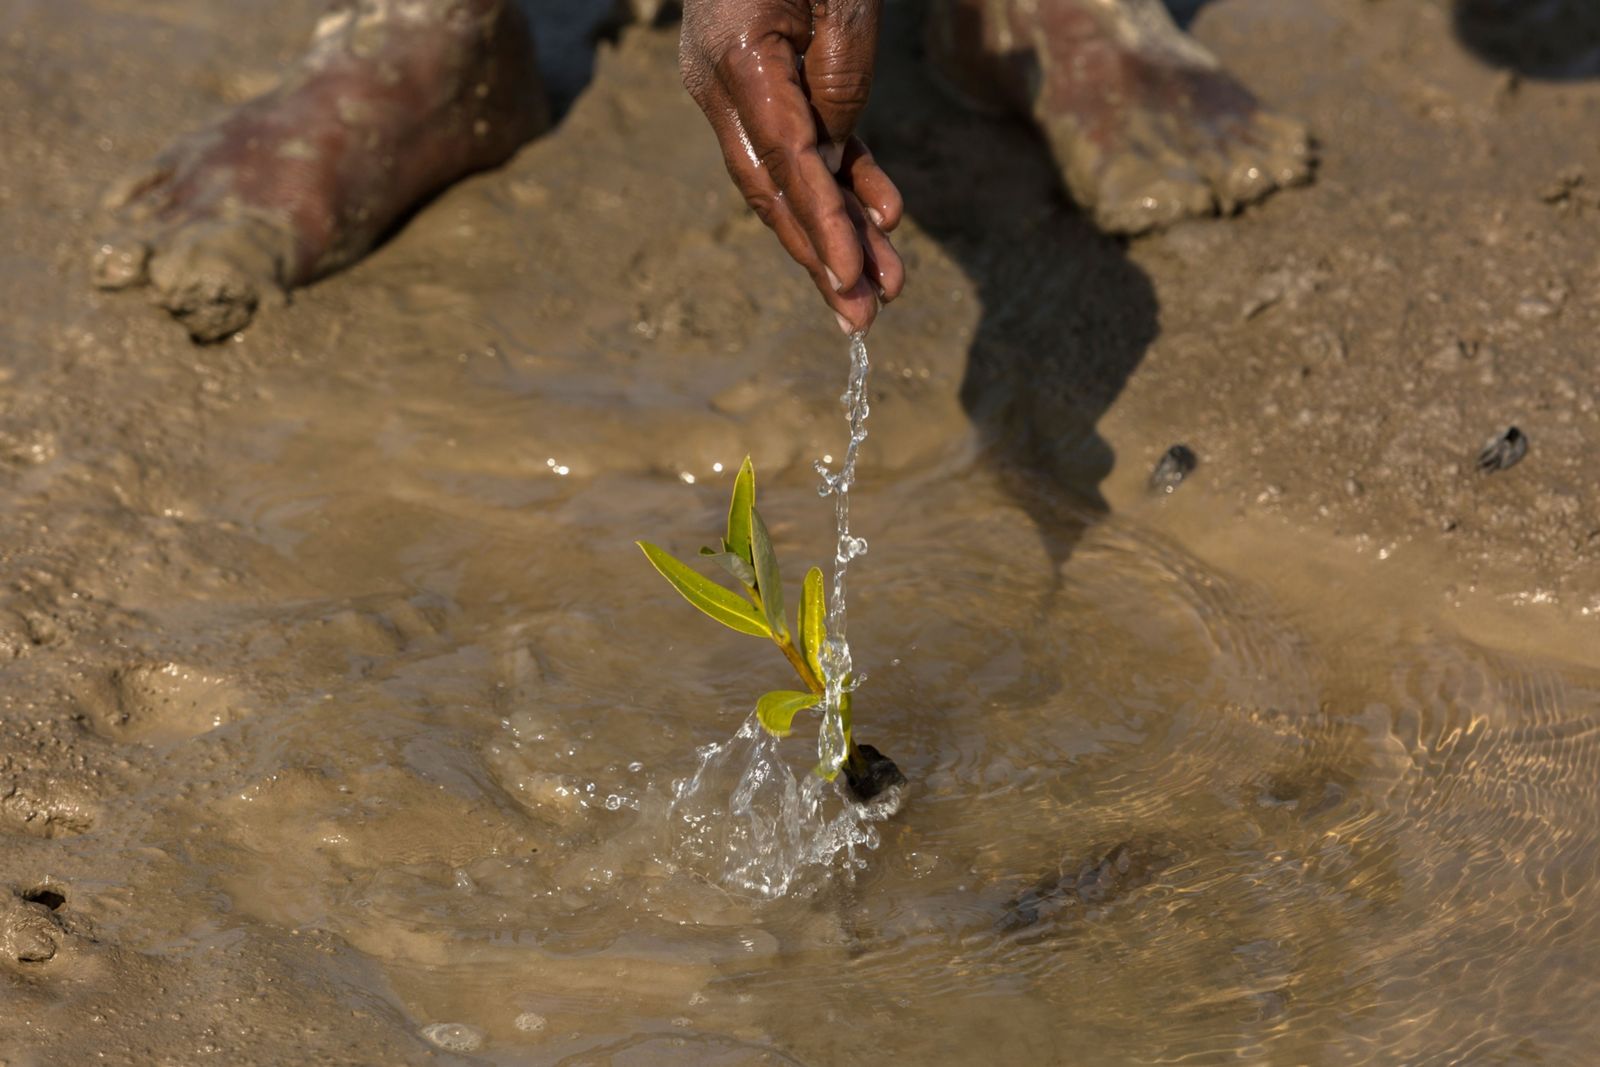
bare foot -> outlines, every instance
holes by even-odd
[[[944,0],[929,21],[929,48],[943,75],[973,101],[1027,113],[1043,132],[1071,193],[1105,231],[1141,233],[1191,216],[1230,212],[1279,188],[1308,181],[1313,167],[1305,126],[1266,110],[1199,45],[1175,26],[1160,0]]]
[[[361,0],[340,5],[319,24],[311,47],[276,88],[178,141],[114,188],[106,199],[120,229],[96,250],[94,283],[110,289],[147,285],[199,342],[220,339],[247,325],[258,306],[362,257],[405,212],[467,173],[498,164],[545,127],[549,118],[528,29],[512,0]]]

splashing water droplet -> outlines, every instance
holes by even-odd
[[[731,888],[773,900],[792,891],[805,873],[837,864],[848,872],[864,865],[856,851],[876,848],[880,838],[873,824],[893,814],[893,803],[857,804],[835,786],[808,772],[798,779],[779,754],[779,741],[761,728],[753,714],[730,740],[701,748],[699,768],[690,779],[677,784],[671,808],[670,823],[675,855]]]
[[[681,858],[718,868],[715,875],[727,886],[773,899],[791,891],[804,871],[840,864],[848,873],[864,865],[856,850],[877,848],[880,837],[872,824],[892,815],[899,795],[891,791],[870,804],[858,804],[835,785],[811,773],[798,779],[779,755],[777,740],[760,728],[753,714],[730,741],[701,748],[699,769],[690,779],[675,783],[671,822],[675,853]],[[846,758],[849,741],[841,708],[844,695],[860,684],[846,636],[846,581],[849,561],[867,553],[867,541],[849,533],[849,492],[854,480],[859,447],[866,437],[868,355],[862,335],[851,336],[849,382],[842,397],[850,428],[849,442],[837,473],[828,468],[829,456],[814,466],[821,478],[819,496],[834,496],[837,536],[832,583],[825,624],[828,635],[819,653],[826,689],[817,751],[822,766],[836,771]]]

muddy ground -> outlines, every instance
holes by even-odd
[[[313,922],[350,871],[538,852],[561,828],[515,795],[428,770],[428,753],[467,745],[464,707],[501,719],[584,651],[621,704],[640,687],[628,643],[680,618],[665,600],[635,608],[632,546],[688,502],[712,514],[726,487],[714,470],[749,451],[772,485],[805,487],[811,459],[837,446],[845,348],[830,317],[732,192],[703,121],[677,86],[672,31],[638,29],[602,49],[592,80],[560,125],[502,169],[448,190],[362,265],[304,291],[230,342],[202,348],[137,296],[95,293],[86,282],[102,191],[129,162],[266,86],[307,35],[317,4],[13,0],[0,11],[0,798],[0,1063],[399,1063],[453,1058],[418,1038],[422,1022],[454,1017],[415,974],[438,945],[396,946],[393,927]],[[1415,0],[1221,0],[1200,10],[1193,29],[1262,97],[1308,121],[1321,147],[1317,181],[1228,220],[1199,222],[1128,243],[1097,236],[1061,197],[1037,140],[1022,126],[964,113],[933,90],[915,61],[913,7],[896,4],[868,139],[906,192],[909,289],[874,330],[875,402],[861,513],[870,533],[873,486],[975,462],[1041,479],[1143,525],[1315,614],[1407,611],[1495,646],[1593,666],[1600,643],[1600,389],[1592,368],[1600,317],[1600,79],[1519,77],[1463,44],[1446,3]],[[1199,455],[1198,471],[1171,497],[1150,497],[1144,479],[1161,451],[1181,440]],[[1512,423],[1532,442],[1520,465],[1492,476],[1474,469],[1483,440]]]

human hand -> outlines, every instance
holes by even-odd
[[[684,84],[711,123],[735,186],[796,262],[807,270],[846,333],[869,328],[880,304],[898,297],[904,283],[904,266],[888,237],[904,214],[901,195],[854,132],[871,87],[882,0],[685,0],[680,62]]]

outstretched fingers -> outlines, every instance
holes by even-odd
[[[905,274],[903,263],[886,234],[868,215],[860,200],[852,193],[846,193],[846,203],[859,240],[865,252],[864,280],[872,285],[881,303],[889,303],[899,296],[904,286]]]
[[[769,168],[762,165],[737,114],[730,106],[714,125],[729,172],[747,203],[773,232],[787,253],[810,274],[820,293],[839,318],[841,329],[848,333],[869,328],[877,311],[875,284],[862,275],[866,259],[855,226],[844,211],[841,194],[841,212],[858,261],[855,283],[842,288],[834,282],[835,274],[824,261],[789,196],[777,184]]]
[[[843,203],[842,191],[818,147],[817,126],[801,84],[796,53],[789,41],[774,35],[735,50],[721,64],[719,81],[724,86],[746,134],[756,162],[786,198],[828,271],[837,279],[835,290],[848,291],[861,275],[861,253]]]
[[[865,144],[857,137],[852,136],[844,144],[838,179],[850,188],[859,199],[874,224],[884,233],[891,233],[899,224],[904,214],[904,203],[897,187],[877,163]]]
[[[746,200],[778,237],[788,254],[806,269],[847,332],[866,329],[873,322],[879,301],[893,299],[904,284],[904,267],[886,234],[898,224],[904,209],[898,192],[853,133],[870,88],[881,0],[699,0],[685,4],[683,62],[685,83],[714,127],[730,174]]]

